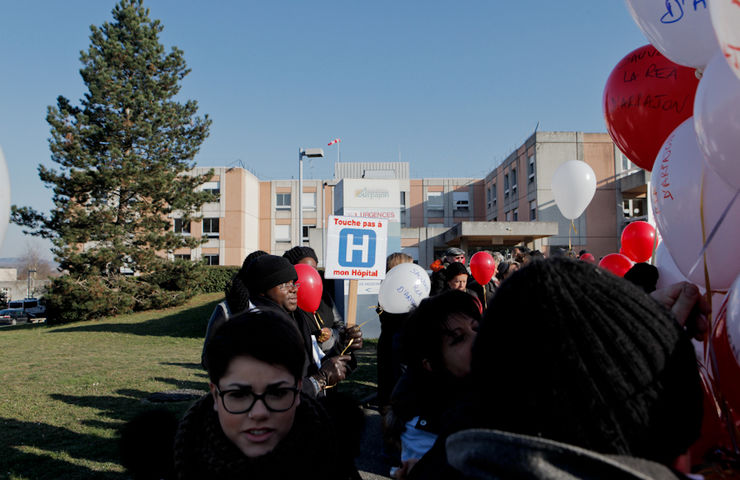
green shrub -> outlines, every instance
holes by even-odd
[[[205,274],[197,281],[197,290],[201,293],[221,293],[225,292],[226,285],[230,282],[232,277],[239,271],[240,266],[204,266]]]

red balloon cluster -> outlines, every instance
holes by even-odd
[[[470,260],[470,271],[477,283],[483,286],[489,283],[493,276],[496,270],[496,266],[495,261],[489,253],[481,251],[473,255]]]
[[[602,258],[598,265],[600,267],[608,270],[619,277],[623,277],[632,267],[634,263],[627,257],[618,253],[611,253]]]
[[[667,59],[651,45],[646,45],[635,50],[625,56],[614,68],[607,81],[603,97],[603,106],[607,129],[614,142],[625,155],[636,165],[649,171],[653,169],[653,164],[666,138],[685,120],[693,115],[694,98],[699,81],[694,73],[694,69],[678,65]]]
[[[622,248],[619,252],[635,262],[648,262],[652,256],[655,239],[655,228],[647,222],[641,221],[636,221],[627,225],[623,231],[621,237]]]
[[[298,307],[307,312],[314,313],[317,311],[320,304],[323,291],[323,286],[321,278],[317,270],[309,265],[305,264],[296,264],[295,268],[298,275],[298,279],[299,287],[297,293],[297,299]]]

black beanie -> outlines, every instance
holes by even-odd
[[[483,321],[473,349],[472,376],[478,396],[486,404],[479,407],[480,426],[548,438],[604,453],[637,456],[666,464],[684,452],[698,438],[702,416],[702,392],[693,345],[670,313],[639,288],[588,263],[564,258],[553,258],[530,264],[511,275],[496,292]]]
[[[298,277],[294,266],[285,258],[273,255],[263,255],[253,260],[248,266],[246,272],[247,288],[253,294],[257,294],[264,293],[268,290],[278,285],[291,281],[296,281]]]
[[[313,248],[309,247],[296,246],[284,252],[283,257],[287,259],[292,265],[296,265],[301,259],[309,257],[313,259],[318,263],[318,259],[316,254]]]
[[[445,279],[448,281],[452,280],[456,276],[462,274],[469,275],[469,274],[465,265],[459,262],[453,262],[448,265],[445,269]]]

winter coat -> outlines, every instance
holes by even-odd
[[[296,414],[292,429],[273,451],[258,457],[248,458],[224,434],[213,406],[213,395],[206,395],[196,402],[188,411],[180,422],[174,444],[174,456],[175,476],[176,480],[279,479],[353,480],[360,479],[351,455],[344,447],[340,438],[336,435],[332,422],[327,414],[316,401],[302,395],[300,403],[296,408]]]

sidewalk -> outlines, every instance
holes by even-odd
[[[360,455],[356,460],[356,465],[361,475],[364,480],[380,480],[389,479],[389,469],[382,458],[382,441],[381,418],[378,411],[371,409],[363,409],[366,419],[366,423],[362,441],[362,450]]]

